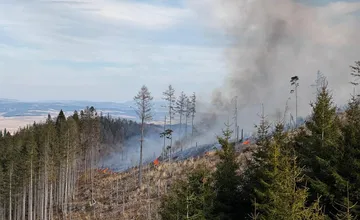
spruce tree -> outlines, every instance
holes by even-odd
[[[310,118],[306,123],[306,127],[308,133],[304,132],[297,138],[298,146],[296,148],[299,156],[301,165],[307,168],[306,173],[311,195],[311,201],[315,201],[319,195],[321,197],[322,204],[327,207],[327,212],[335,211],[330,208],[336,199],[339,199],[346,189],[346,181],[339,173],[338,166],[340,163],[344,150],[342,147],[342,137],[339,119],[336,113],[336,108],[332,101],[332,97],[327,87],[327,83],[325,81],[319,91],[315,102],[311,104],[312,110],[312,114]]]
[[[173,187],[169,193],[162,198],[161,204],[159,212],[162,219],[173,220],[182,219],[205,220],[212,219],[211,214],[212,205],[213,203],[214,193],[211,187],[211,183],[212,183],[210,170],[209,170],[203,166],[197,168],[189,173],[186,180],[181,180],[176,183]]]
[[[5,211],[3,208],[5,206],[3,206],[5,190],[4,177],[2,162],[2,158],[0,158],[0,163],[1,161],[0,166],[0,218],[2,218]],[[0,146],[0,150],[2,150],[1,148]]]
[[[360,100],[356,97],[354,95],[348,104],[348,107],[345,112],[346,119],[345,124],[343,127],[344,141],[344,154],[339,167],[341,175],[345,177],[350,184],[347,189],[350,193],[347,199],[350,204],[360,201]],[[357,215],[360,215],[360,203],[359,205],[354,206],[351,212]],[[342,200],[346,199],[344,197]]]
[[[227,129],[223,130],[223,137],[218,137],[218,141],[222,148],[217,153],[220,159],[220,160],[216,166],[216,170],[214,173],[214,190],[216,193],[214,204],[213,214],[219,219],[238,219],[239,214],[241,213],[240,198],[240,193],[239,189],[240,185],[240,176],[238,175],[239,165],[236,158],[235,149],[234,144],[229,142],[232,132],[229,128],[229,125],[226,125]]]
[[[269,130],[270,128],[270,124],[267,119],[265,115],[263,105],[262,107],[262,113],[258,116],[260,116],[260,123],[254,127],[257,129],[256,140],[257,148],[250,149],[252,156],[248,158],[245,165],[245,169],[243,173],[240,177],[241,178],[240,193],[240,200],[242,213],[240,215],[242,219],[246,219],[248,216],[252,216],[256,215],[253,213],[254,207],[252,206],[256,203],[263,202],[261,197],[255,202],[257,196],[261,196],[255,194],[255,189],[260,189],[262,186],[259,178],[262,174],[263,168],[267,166],[267,159],[269,158],[269,154],[270,134]],[[258,212],[258,207],[256,207],[256,208]],[[260,213],[256,213],[257,215]]]
[[[357,202],[355,204],[350,201],[349,187],[347,183],[347,193],[346,197],[342,203],[335,202],[336,206],[335,207],[338,213],[335,215],[336,220],[353,220],[357,219],[357,216],[354,214],[353,213],[354,210],[352,209],[356,208]],[[338,208],[336,208],[337,205]]]
[[[257,202],[256,205],[260,212],[261,216],[265,216],[269,217],[276,214],[272,213],[275,205],[273,203],[279,195],[273,192],[277,188],[276,181],[279,174],[281,146],[280,143],[282,135],[281,136],[280,126],[276,128],[274,135],[277,140],[271,142],[269,139],[263,139],[263,144],[254,155],[254,159],[255,163],[251,167],[250,169],[253,169],[253,176],[254,182],[252,185],[255,197]]]
[[[255,193],[255,201],[257,201],[254,205],[258,210],[260,215],[260,219],[281,219],[285,220],[290,219],[294,220],[311,219],[325,219],[325,217],[319,210],[314,212],[315,204],[310,207],[306,207],[308,193],[306,188],[299,188],[298,185],[303,179],[303,170],[297,165],[297,161],[292,144],[289,139],[287,134],[283,131],[284,127],[282,124],[277,124],[272,139],[266,149],[266,154],[262,154],[262,162],[258,170],[256,178],[257,178],[259,182],[254,189]]]

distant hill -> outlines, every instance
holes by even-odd
[[[9,99],[0,99],[0,113],[2,117],[36,116],[41,116],[46,115],[50,113],[53,116],[57,115],[61,109],[68,114],[72,113],[76,110],[78,111],[83,109],[87,106],[94,106],[97,110],[97,112],[105,114],[109,114],[115,117],[129,118],[130,119],[137,120],[137,118],[133,108],[134,104],[133,100],[121,103],[111,102],[104,102],[82,101],[52,101],[32,102],[28,102]],[[167,110],[163,107],[165,103],[161,101],[156,101],[158,102],[153,102],[154,105],[153,110],[154,114],[153,121],[162,121]]]

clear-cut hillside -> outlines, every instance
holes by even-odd
[[[187,173],[200,165],[204,165],[214,171],[218,158],[214,151],[202,156],[181,161],[170,162],[161,162],[156,168],[151,164],[144,167],[143,178],[143,184],[140,189],[137,184],[138,176],[137,168],[121,173],[115,173],[105,172],[101,170],[96,171],[95,179],[93,189],[94,200],[91,204],[91,183],[85,183],[82,177],[78,183],[78,189],[71,205],[71,219],[100,219],[104,220],[121,219],[160,219],[157,213],[161,197],[168,192],[173,182],[179,179],[186,178]],[[238,153],[239,162],[241,163],[250,158],[250,151],[245,149],[242,153]],[[254,144],[248,147],[253,148]]]

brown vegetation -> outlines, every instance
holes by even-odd
[[[160,163],[157,167],[152,164],[143,167],[143,183],[140,189],[138,186],[138,170],[135,168],[123,173],[111,173],[97,172],[94,183],[94,191],[93,195],[95,200],[93,206],[87,202],[91,197],[90,186],[80,178],[78,190],[74,201],[71,205],[72,209],[71,214],[72,219],[93,219],[92,211],[95,207],[96,219],[161,219],[158,215],[158,208],[160,204],[160,198],[167,193],[173,182],[181,179],[186,178],[186,174],[200,165],[204,165],[211,170],[216,170],[215,166],[219,159],[216,154],[211,153],[198,158],[192,158],[188,160],[170,163],[166,162]],[[245,153],[238,153],[238,160],[242,165],[251,155],[251,150],[244,150]],[[255,146],[249,146],[250,149]]]

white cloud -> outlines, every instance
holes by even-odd
[[[75,11],[81,11],[82,15],[87,16],[94,16],[98,19],[107,19],[107,21],[111,22],[138,26],[151,29],[160,29],[167,28],[182,22],[191,15],[190,11],[186,9],[176,8],[157,5],[157,6],[145,3],[138,3],[130,0],[124,1],[109,0],[101,1],[88,0],[66,1],[54,1],[48,0],[48,2],[57,3],[56,5],[62,6],[68,10]]]
[[[8,38],[26,45],[28,47],[16,47],[11,43],[2,42],[0,34],[0,47],[4,48],[0,53],[8,58],[23,60],[69,60],[75,62],[119,62],[120,64],[139,65],[150,60],[156,63],[162,63],[170,61],[179,62],[180,55],[174,54],[173,49],[180,53],[183,51],[202,54],[203,48],[197,47],[177,47],[154,43],[146,39],[146,35],[152,36],[151,30],[147,31],[146,28],[159,30],[168,28],[186,20],[189,15],[189,10],[162,6],[154,6],[143,3],[134,3],[130,1],[114,1],[110,0],[98,1],[83,0],[71,1],[48,1],[33,3],[2,4],[0,8],[0,26],[4,26],[5,34]],[[106,13],[109,8],[110,13]],[[135,28],[139,24],[139,29]]]
[[[167,7],[153,6],[143,3],[133,3],[130,1],[124,1],[120,2],[111,0],[95,1],[84,0],[68,3],[71,1],[49,1],[27,2],[13,2],[12,4],[0,3],[0,25],[4,27],[7,33],[16,39],[23,40],[29,43],[44,44],[53,44],[57,41],[76,43],[83,42],[94,43],[110,33],[113,35],[127,35],[123,32],[129,31],[133,32],[136,27],[152,29],[165,29],[185,21],[189,18],[190,14],[188,10]]]
[[[171,83],[179,90],[211,93],[214,87],[221,85],[226,72],[243,72],[240,68],[247,69],[255,67],[258,54],[265,52],[266,38],[272,29],[266,25],[270,18],[287,20],[286,37],[282,39],[273,58],[269,58],[266,62],[273,62],[271,68],[272,78],[269,82],[272,86],[287,90],[287,76],[294,74],[300,75],[302,86],[304,90],[309,90],[307,85],[313,80],[318,69],[323,70],[329,77],[337,94],[349,94],[344,88],[348,80],[348,67],[359,55],[359,21],[352,13],[359,9],[359,3],[351,3],[339,2],[317,7],[295,4],[290,0],[244,0],[240,1],[214,0],[186,0],[185,8],[179,8],[126,1],[103,0],[51,1],[4,1],[0,3],[0,75],[0,92],[9,98],[54,99],[94,99],[119,100],[131,98],[142,84],[147,84],[155,96],[159,97],[166,84]],[[199,24],[203,25],[196,27],[215,35],[226,32],[232,40],[236,39],[236,48],[213,48],[181,44],[182,35],[191,35],[191,32],[168,35],[167,31],[175,29],[180,26]],[[80,68],[69,65],[52,65],[42,62],[53,60],[79,62],[89,62],[94,68]],[[163,39],[176,37],[172,43],[158,43],[151,41],[154,33],[164,35]],[[117,66],[94,67],[95,62],[115,62]],[[288,94],[277,89],[266,94],[284,96]],[[303,102],[307,104],[310,96],[304,91]],[[224,45],[229,42],[217,42]],[[243,73],[244,78],[249,77]]]
[[[134,25],[137,25],[149,28],[154,28],[156,29],[169,27],[181,22],[185,19],[190,16],[190,11],[183,9],[178,9],[166,7],[153,6],[144,4],[136,3],[132,3],[118,2],[111,5],[107,5],[102,7],[95,13],[101,16],[111,19],[120,20],[125,22],[129,22]]]
[[[219,77],[221,73],[221,49],[196,46],[184,46],[168,43],[155,43],[146,37],[161,33],[166,35],[169,29],[188,24],[188,19],[191,19],[192,13],[186,9],[126,1],[105,0],[101,1],[80,0],[74,1],[54,1],[44,0],[33,2],[18,1],[14,2],[0,2],[0,50],[1,84],[0,89],[3,96],[15,98],[28,99],[98,99],[114,100],[131,99],[131,94],[135,94],[143,83],[154,89],[155,96],[160,96],[165,85],[175,80],[174,85],[190,91],[200,89],[195,84],[203,81],[207,85]],[[193,85],[187,85],[191,76],[195,73]],[[86,67],[86,63],[94,68],[78,68],[79,64]],[[101,62],[117,64],[108,66],[101,66]],[[54,91],[63,91],[57,95]],[[22,93],[26,90],[32,93]],[[100,63],[97,67],[94,63]]]

